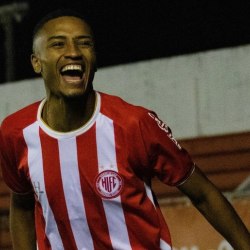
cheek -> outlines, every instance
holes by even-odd
[[[96,63],[96,58],[97,57],[93,56],[90,58],[90,62],[89,60],[92,70],[95,71],[96,71],[97,66]]]
[[[84,56],[87,60],[89,63],[94,64],[96,61],[96,55],[95,51],[90,49],[91,50],[89,50],[84,53],[85,55]]]
[[[41,69],[44,77],[47,76],[55,76],[57,73],[56,66],[53,64],[46,61],[43,61],[41,65]]]
[[[52,66],[46,65],[44,64],[43,70],[41,74],[45,84],[47,88],[54,92],[58,90],[60,84],[59,83],[59,78],[57,73],[56,70],[53,69]]]

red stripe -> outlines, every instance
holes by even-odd
[[[35,225],[37,241],[39,246],[39,250],[51,250],[50,242],[49,242],[47,237],[45,233],[45,221],[43,215],[42,209],[40,204],[36,199],[35,203]],[[26,167],[28,168],[23,170],[25,171],[29,179],[30,179],[30,175],[28,165],[28,149],[23,137],[22,138],[19,143],[23,145],[18,147],[23,149],[23,151],[18,151],[18,154],[21,154],[17,156],[21,158],[20,161],[20,166],[26,168]],[[36,198],[35,195],[33,196]]]
[[[129,160],[129,155],[134,154],[134,152],[129,152],[129,150],[134,150],[125,146],[129,144],[133,145],[134,142],[128,142],[128,136],[124,136],[122,129],[118,126],[114,126],[115,132],[116,153],[119,173],[123,176],[124,180],[124,185],[125,187],[121,194],[121,198],[123,209],[125,212],[125,220],[127,225],[129,237],[132,249],[141,249],[144,247],[147,249],[159,249],[159,243],[160,231],[158,223],[159,223],[157,213],[155,208],[152,203],[147,196],[145,189],[144,182],[142,178],[137,177],[135,172],[132,168],[131,164],[139,164]],[[141,172],[140,175],[144,175]],[[137,166],[133,166],[134,168]]]
[[[64,195],[63,187],[60,169],[59,151],[58,146],[58,141],[48,136],[42,131],[40,129],[40,134],[42,151],[44,172],[44,179],[46,192],[49,204],[52,211],[54,215],[63,244],[64,248],[72,250],[77,249],[77,248],[71,227],[67,211],[66,203]]]
[[[103,206],[102,199],[96,194],[94,184],[95,186],[95,179],[98,174],[98,163],[97,158],[96,139],[95,126],[77,138],[78,160],[80,175],[81,186],[83,194],[85,210],[86,210],[86,215],[93,240],[95,250],[112,249],[111,240],[110,240],[108,228]]]
[[[172,245],[171,236],[167,225],[164,217],[158,204],[157,205],[157,210],[158,214],[159,222],[161,225],[161,239],[168,243],[170,245]]]
[[[45,230],[45,221],[43,215],[42,209],[40,203],[36,202],[36,208],[35,206],[36,211],[35,216],[36,224],[37,240],[39,248],[39,250],[51,250],[51,246],[49,241],[46,235]]]

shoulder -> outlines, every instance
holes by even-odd
[[[38,101],[23,108],[13,113],[8,116],[2,121],[1,128],[1,132],[4,134],[8,134],[12,132],[14,132],[18,130],[21,130],[26,127],[32,123],[36,121],[37,117],[37,112],[40,102],[41,101]]]
[[[150,110],[144,107],[132,104],[117,96],[101,93],[100,92],[101,98],[101,113],[107,116],[113,120],[119,120],[125,122],[138,122],[146,118],[150,112]]]

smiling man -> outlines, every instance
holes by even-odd
[[[69,131],[78,128],[82,125],[89,119],[93,112],[95,104],[95,93],[93,90],[92,83],[96,67],[96,60],[93,36],[92,32],[88,24],[78,17],[70,16],[66,16],[56,18],[44,23],[44,25],[38,25],[35,30],[34,35],[33,49],[34,53],[31,58],[33,67],[36,73],[41,73],[45,83],[47,98],[43,111],[43,120],[52,128],[59,131]],[[72,112],[68,112],[68,108],[74,111],[75,115],[80,120],[78,121],[72,117],[67,117]],[[80,103],[77,97],[81,98]],[[79,112],[78,116],[75,112]],[[74,99],[78,101],[76,103]]]
[[[3,175],[5,181],[12,191],[10,213],[11,232],[14,250],[29,250],[33,249],[48,250],[111,250],[171,250],[170,234],[150,186],[152,177],[157,176],[164,184],[176,186],[190,198],[194,204],[215,228],[238,250],[250,250],[250,236],[246,228],[232,207],[223,196],[195,165],[189,155],[174,138],[168,126],[158,118],[155,113],[145,108],[129,104],[117,97],[94,91],[92,83],[96,69],[96,59],[93,34],[89,26],[80,15],[70,11],[56,11],[45,17],[35,28],[31,61],[35,72],[42,75],[46,90],[46,98],[23,109],[7,117],[1,125],[0,142],[0,156]]]

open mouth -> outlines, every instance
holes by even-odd
[[[84,70],[82,65],[76,64],[72,64],[62,67],[62,69],[60,71],[61,74],[63,78],[66,82],[78,82],[82,80],[84,75]]]

